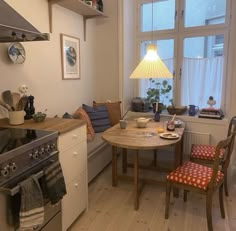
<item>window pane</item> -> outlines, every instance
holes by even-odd
[[[153,3],[142,4],[141,7],[141,32],[145,32],[159,30],[173,29],[174,27],[175,19],[174,21],[175,15],[175,0],[169,0],[167,1],[159,1],[152,4]],[[166,17],[166,12],[168,12],[168,17]],[[152,9],[153,11],[153,17],[152,14]]]
[[[207,102],[210,96],[213,96],[216,101],[215,107],[220,107],[221,101],[222,84],[223,72],[223,65],[224,57],[223,59],[224,36],[221,34],[215,35],[200,37],[185,38],[184,41],[183,59],[181,85],[181,105],[187,105],[194,104],[202,108],[208,107]]]
[[[184,26],[187,27],[191,27],[208,25],[213,24],[220,24],[225,23],[226,5],[226,0],[185,0],[185,9]]]
[[[144,97],[148,97],[147,93],[148,89],[159,89],[159,102],[163,103],[166,106],[170,105],[173,98],[173,79],[167,78],[153,78],[155,79],[144,80],[140,80],[140,95]],[[149,41],[145,41],[141,43],[141,57],[143,57],[146,53],[146,46],[151,43],[157,45],[157,52],[159,56],[165,64],[170,71],[172,73],[173,73],[174,51],[174,40],[172,39],[166,39],[168,40]],[[153,102],[158,100],[156,100],[155,97],[151,98]]]

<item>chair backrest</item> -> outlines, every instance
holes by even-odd
[[[224,167],[227,171],[228,166],[230,162],[231,155],[233,151],[234,147],[235,137],[236,135],[235,135],[230,147],[230,149],[228,153],[229,154],[224,156],[224,160],[222,166],[223,171],[222,169],[223,173],[224,171]],[[235,134],[236,132],[236,116],[235,116],[231,118],[230,123],[228,129],[228,136],[232,135],[230,134]]]
[[[211,179],[209,184],[209,188],[214,188],[216,180],[217,175],[219,170],[220,170],[224,173],[226,172],[229,164],[229,160],[232,152],[233,147],[232,146],[234,145],[232,145],[234,141],[236,133],[236,126],[234,130],[233,130],[231,135],[226,138],[226,139],[219,142],[216,147],[215,157],[214,162],[212,167],[213,171]],[[224,152],[225,160],[223,164],[222,165],[220,158],[221,149],[223,149],[226,151]]]
[[[235,129],[236,125],[236,116],[235,116],[231,118],[230,123],[228,128],[228,132],[227,136],[230,136]]]

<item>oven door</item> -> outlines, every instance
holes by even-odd
[[[0,193],[0,225],[0,230],[3,231],[20,231],[18,224],[18,220],[17,222],[18,217],[19,209],[19,204],[17,204],[16,200],[13,199],[12,196],[4,194],[5,193]],[[54,230],[56,231],[60,231],[62,230],[62,226],[61,221],[62,223],[61,214],[61,204],[60,202],[55,205],[51,205],[49,201],[48,203],[44,205],[45,210],[44,211],[45,215],[44,216],[44,222],[42,225],[36,226],[32,229],[38,231],[38,230],[47,231],[51,230],[50,231]]]
[[[15,181],[14,183],[10,183],[1,188],[0,189],[0,231],[20,231],[19,226],[20,199],[19,186]],[[61,216],[61,201],[53,206],[48,199],[47,195],[44,195],[45,199],[44,200],[44,223],[40,225],[33,228],[34,231],[43,230],[41,231],[49,230],[62,231]],[[41,170],[36,173],[34,171],[30,173],[25,174],[25,176],[21,177],[21,181],[25,179],[33,174],[38,178],[40,184],[42,185],[42,181],[43,171]],[[24,231],[28,231],[25,228]],[[19,183],[20,181],[16,181]],[[50,227],[50,229],[47,228]]]

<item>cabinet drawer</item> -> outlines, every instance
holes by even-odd
[[[81,142],[82,141],[86,141],[86,126],[84,125],[82,126],[77,128],[69,132],[63,134],[59,136],[59,151],[63,151],[69,148],[70,147],[75,145]]]
[[[87,172],[87,145],[86,141],[84,141],[70,148],[63,152],[60,152],[59,155],[60,160],[62,167],[64,176],[66,181],[70,181],[80,174],[80,173],[85,171]]]
[[[67,194],[63,197],[62,204],[62,220],[63,230],[66,230],[83,211],[87,208],[88,198],[87,179],[86,181],[87,175],[85,172],[78,176],[78,180],[74,180],[68,184],[67,185]]]

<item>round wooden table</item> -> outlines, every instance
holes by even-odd
[[[182,162],[182,150],[183,142],[184,122],[180,128],[176,128],[173,132],[178,134],[180,138],[174,139],[163,139],[157,131],[158,128],[163,127],[165,128],[165,121],[157,122],[149,121],[146,128],[138,128],[135,120],[129,120],[126,129],[121,129],[119,124],[116,125],[107,130],[103,133],[102,138],[107,142],[112,145],[112,185],[117,186],[118,179],[117,168],[117,147],[122,148],[123,164],[123,173],[127,172],[127,149],[131,149],[136,150],[135,154],[134,163],[134,208],[137,210],[139,207],[139,150],[149,149],[154,150],[158,149],[162,147],[173,146],[174,148],[174,167],[179,166]]]

